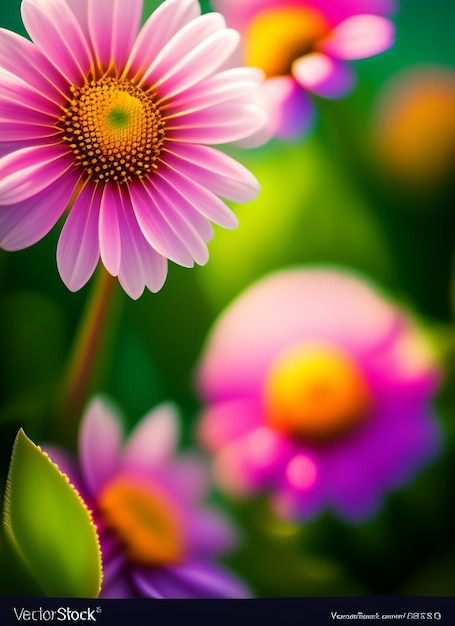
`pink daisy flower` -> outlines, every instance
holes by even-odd
[[[347,62],[372,56],[389,48],[393,44],[394,28],[391,22],[384,17],[395,9],[395,0],[248,0],[212,0],[212,5],[226,16],[228,24],[239,30],[243,36],[243,54],[246,64],[261,67],[267,76],[264,88],[270,114],[270,134],[285,139],[295,138],[308,131],[314,119],[315,109],[311,94],[325,98],[336,99],[346,96],[355,87],[355,74]]]
[[[436,454],[440,436],[430,405],[440,375],[425,339],[407,315],[383,297],[381,293],[360,278],[338,270],[312,268],[281,271],[266,277],[239,296],[217,321],[208,339],[198,372],[198,386],[205,405],[199,426],[199,439],[214,455],[216,476],[221,485],[233,494],[244,495],[263,490],[271,491],[276,509],[285,519],[308,519],[329,507],[348,519],[364,518],[376,512],[386,491],[404,484]]]
[[[203,502],[209,486],[207,469],[199,458],[186,452],[175,457],[178,434],[178,421],[171,405],[163,405],[153,410],[140,421],[123,445],[120,419],[115,412],[103,399],[95,398],[89,405],[81,423],[78,463],[65,451],[49,445],[44,448],[51,458],[70,479],[92,511],[100,538],[104,575],[100,597],[123,598],[141,597],[176,598],[246,597],[248,593],[245,586],[226,570],[214,562],[214,557],[232,548],[236,540],[233,529],[220,513]]]
[[[25,249],[44,237],[66,211],[66,220],[58,242],[57,263],[61,277],[70,290],[79,290],[89,279],[100,260],[132,298],[138,298],[146,287],[155,293],[162,286],[167,272],[167,259],[186,267],[207,263],[207,243],[214,233],[211,222],[234,229],[238,220],[219,197],[240,202],[253,200],[259,191],[256,179],[234,160],[211,146],[245,139],[263,128],[266,118],[258,95],[262,74],[258,69],[234,67],[233,54],[239,42],[239,33],[227,28],[221,14],[200,15],[198,0],[165,0],[140,29],[143,0],[23,0],[21,7],[23,20],[32,42],[6,30],[0,30],[0,246],[7,250]]]

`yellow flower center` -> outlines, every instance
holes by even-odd
[[[251,21],[247,29],[245,46],[246,60],[248,65],[259,67],[263,69],[267,77],[291,74],[291,65],[296,59],[313,50],[315,42],[328,33],[329,29],[324,17],[320,12],[311,8],[287,7],[285,8],[270,8],[258,13]]]
[[[114,181],[121,184],[129,182],[134,178],[142,178],[157,168],[157,163],[164,140],[164,121],[152,93],[137,86],[130,80],[106,76],[98,80],[94,80],[79,87],[71,86],[71,99],[60,118],[59,126],[63,132],[63,139],[72,149],[76,164],[83,168],[88,178],[94,182]]]
[[[172,502],[160,491],[155,486],[147,485],[124,478],[117,478],[106,486],[99,497],[98,505],[106,527],[115,532],[131,562],[142,565],[162,565],[181,562],[184,550],[182,533],[178,520],[178,515]]]
[[[268,425],[278,431],[300,440],[315,443],[327,442],[352,431],[366,419],[371,402],[370,394],[365,380],[355,361],[343,351],[331,346],[322,345],[304,346],[300,345],[289,349],[280,354],[270,367],[265,384],[265,415]]]

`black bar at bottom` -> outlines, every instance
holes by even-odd
[[[232,625],[285,626],[344,626],[348,624],[383,625],[401,624],[412,625],[455,625],[455,597],[364,596],[360,597],[289,598],[238,600],[122,600],[74,599],[0,596],[0,626],[47,624],[97,624],[101,626],[142,626],[176,624],[204,626]]]

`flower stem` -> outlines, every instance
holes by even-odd
[[[61,392],[57,407],[55,425],[55,433],[59,440],[71,447],[75,447],[77,439],[77,431],[82,412],[101,374],[102,365],[106,362],[106,351],[110,344],[109,340],[119,318],[119,311],[117,293],[118,281],[107,272],[104,267],[100,267],[90,295],[77,330],[73,347],[69,357],[67,367],[63,374]]]

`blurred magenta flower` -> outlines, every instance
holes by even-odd
[[[239,30],[243,36],[243,51],[246,64],[263,68],[267,78],[264,89],[270,111],[270,133],[284,139],[292,139],[308,131],[314,118],[315,108],[309,94],[331,99],[336,99],[346,96],[355,86],[355,76],[347,61],[366,58],[380,53],[392,45],[394,36],[394,26],[385,16],[395,10],[395,0],[250,0],[212,0],[213,6],[225,15],[228,24]]]
[[[123,446],[121,424],[114,410],[102,398],[95,398],[90,404],[81,423],[78,463],[66,451],[50,446],[44,447],[50,457],[70,479],[92,511],[100,538],[104,575],[100,597],[125,598],[135,597],[178,598],[246,597],[246,587],[213,560],[215,556],[232,548],[236,541],[234,530],[220,512],[202,503],[209,486],[207,469],[200,458],[188,452],[175,456],[179,425],[172,405],[163,405],[152,411],[141,420]]]
[[[439,378],[439,373],[423,335],[406,314],[384,298],[380,292],[360,278],[340,270],[313,268],[281,271],[264,278],[238,297],[217,320],[207,342],[198,371],[198,386],[205,405],[199,426],[200,441],[214,454],[216,479],[230,492],[241,496],[265,489],[272,492],[274,505],[279,514],[288,519],[309,519],[328,506],[350,520],[365,518],[377,511],[383,493],[408,481],[437,452],[440,436],[430,406]]]
[[[88,281],[100,259],[133,299],[140,296],[145,286],[155,292],[162,287],[167,271],[167,258],[186,267],[206,263],[208,256],[206,243],[213,235],[212,222],[233,229],[238,221],[219,196],[239,202],[255,199],[259,188],[256,179],[236,161],[207,144],[225,144],[256,135],[267,119],[258,93],[263,74],[258,69],[234,67],[233,54],[239,43],[239,33],[227,28],[222,15],[215,13],[201,16],[198,0],[165,0],[140,29],[143,0],[22,0],[22,18],[33,43],[8,30],[0,30],[0,171],[0,246],[10,251],[32,246],[49,232],[66,210],[68,214],[58,243],[57,258],[60,275],[70,290],[78,290]]]

